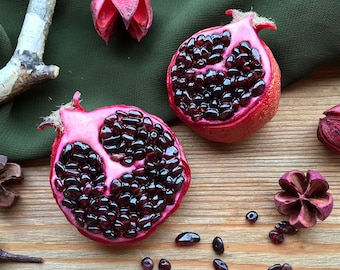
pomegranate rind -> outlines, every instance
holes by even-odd
[[[258,17],[258,15],[252,12],[244,13],[233,10],[227,10],[225,14],[234,16],[234,20],[230,24],[223,26],[217,26],[202,30],[194,34],[183,42],[180,47],[188,42],[193,37],[217,31],[222,32],[228,29],[231,33],[231,41],[229,47],[232,48],[237,44],[244,40],[249,40],[249,35],[251,38],[251,45],[260,52],[262,65],[264,66],[266,87],[262,94],[251,101],[251,105],[237,111],[234,116],[227,120],[223,121],[202,119],[197,121],[193,121],[190,115],[186,115],[175,103],[171,77],[171,70],[176,60],[179,50],[174,54],[168,67],[167,74],[167,82],[168,97],[170,105],[175,114],[197,134],[206,139],[217,142],[226,143],[234,143],[246,139],[255,133],[274,117],[278,109],[281,93],[281,72],[277,62],[271,50],[257,35],[258,31],[267,28],[275,30],[277,26],[272,22]],[[208,68],[206,66],[203,70]]]
[[[148,113],[135,106],[122,105],[116,105],[103,107],[87,112],[80,104],[80,93],[76,92],[73,97],[73,101],[63,106],[57,111],[52,113],[39,127],[40,130],[48,126],[54,126],[57,131],[57,135],[53,143],[50,161],[50,185],[56,202],[68,221],[77,228],[81,234],[94,241],[110,246],[130,244],[140,241],[148,237],[171,215],[177,210],[189,188],[191,180],[191,172],[184,150],[175,134],[169,126],[160,118],[154,115]],[[111,240],[105,237],[101,234],[95,234],[90,232],[84,227],[79,226],[75,218],[70,209],[62,205],[63,193],[56,190],[55,181],[57,177],[55,169],[55,164],[60,158],[63,149],[66,144],[79,140],[89,145],[103,158],[104,170],[107,179],[106,183],[125,172],[137,167],[133,166],[128,169],[118,163],[113,161],[105,151],[98,143],[98,131],[106,116],[113,114],[116,110],[123,111],[137,110],[143,112],[144,115],[150,117],[153,123],[160,123],[166,132],[170,133],[179,152],[178,157],[183,168],[183,174],[185,181],[175,197],[175,203],[171,205],[167,205],[165,209],[162,213],[162,217],[155,222],[149,230],[140,232],[133,238],[129,238],[121,236],[117,239]],[[104,195],[110,195],[108,189]]]

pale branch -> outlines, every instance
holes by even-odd
[[[45,45],[52,19],[56,3],[56,0],[30,0],[27,9],[21,31],[19,35],[17,45],[13,55],[9,61],[0,71],[0,105],[1,105],[27,90],[33,86],[49,80],[54,79],[59,75],[59,67],[54,65],[45,65],[43,62],[43,56]]]

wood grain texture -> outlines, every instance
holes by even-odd
[[[49,185],[49,168],[47,160],[27,162],[23,164],[25,180],[14,187],[22,196],[13,208],[0,211],[1,248],[7,251],[43,257],[45,261],[42,265],[10,263],[2,264],[1,269],[16,269],[141,269],[140,260],[145,256],[151,256],[156,263],[164,257],[170,260],[174,269],[212,269],[212,259],[221,258],[228,264],[230,270],[263,270],[276,263],[290,263],[294,270],[340,269],[340,165],[340,157],[327,150],[317,139],[316,132],[318,121],[324,111],[340,102],[340,66],[329,65],[319,69],[305,79],[291,86],[283,91],[278,113],[265,127],[248,140],[232,145],[212,143],[198,137],[182,124],[174,124],[173,128],[185,148],[192,172],[192,184],[179,209],[149,238],[140,243],[129,246],[115,248],[102,246],[83,237],[67,221],[54,202]],[[297,235],[286,237],[283,245],[272,245],[268,238],[268,233],[278,221],[287,219],[275,210],[273,198],[275,193],[280,190],[278,179],[285,172],[292,169],[308,170],[315,169],[322,173],[329,182],[334,199],[334,210],[329,218],[310,229],[300,230]],[[174,243],[175,236],[184,231],[194,231],[200,234],[201,242],[191,247],[177,247]],[[212,239],[217,235],[223,237],[225,244],[225,253],[220,256],[214,253],[211,246]],[[245,221],[245,214],[250,210],[256,210],[259,214],[259,220],[252,226]]]

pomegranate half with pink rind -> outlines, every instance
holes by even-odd
[[[173,131],[159,118],[133,106],[117,105],[104,107],[88,112],[80,105],[80,93],[76,91],[72,102],[61,107],[58,111],[54,112],[40,124],[39,129],[49,126],[54,126],[57,130],[57,136],[53,144],[51,158],[50,184],[57,203],[69,222],[77,228],[82,234],[91,239],[107,245],[115,245],[133,243],[147,237],[178,208],[184,195],[188,190],[191,178],[191,174],[184,151]]]
[[[194,34],[183,42],[171,59],[167,72],[167,84],[169,100],[172,109],[179,118],[201,136],[209,140],[227,143],[236,142],[247,138],[264,126],[277,112],[279,103],[281,87],[281,75],[279,67],[272,53],[268,47],[258,36],[258,32],[265,28],[276,30],[275,24],[266,18],[260,17],[254,12],[243,13],[237,10],[227,10],[225,14],[233,16],[233,21],[229,24],[205,29]]]

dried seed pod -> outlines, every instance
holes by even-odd
[[[340,126],[340,105],[337,105],[329,109],[324,112],[325,117],[319,120],[319,122],[317,130],[317,137],[324,145],[337,154],[340,154],[340,136],[339,132]]]
[[[328,192],[329,185],[326,179],[318,172],[314,170],[308,170],[306,174],[298,170],[291,170],[283,175],[279,180],[279,184],[283,190],[277,193],[274,198],[276,208],[281,214],[289,216],[289,223],[296,227],[303,227],[307,228],[315,225],[318,217],[321,220],[325,220],[330,214],[333,208],[333,196]]]

